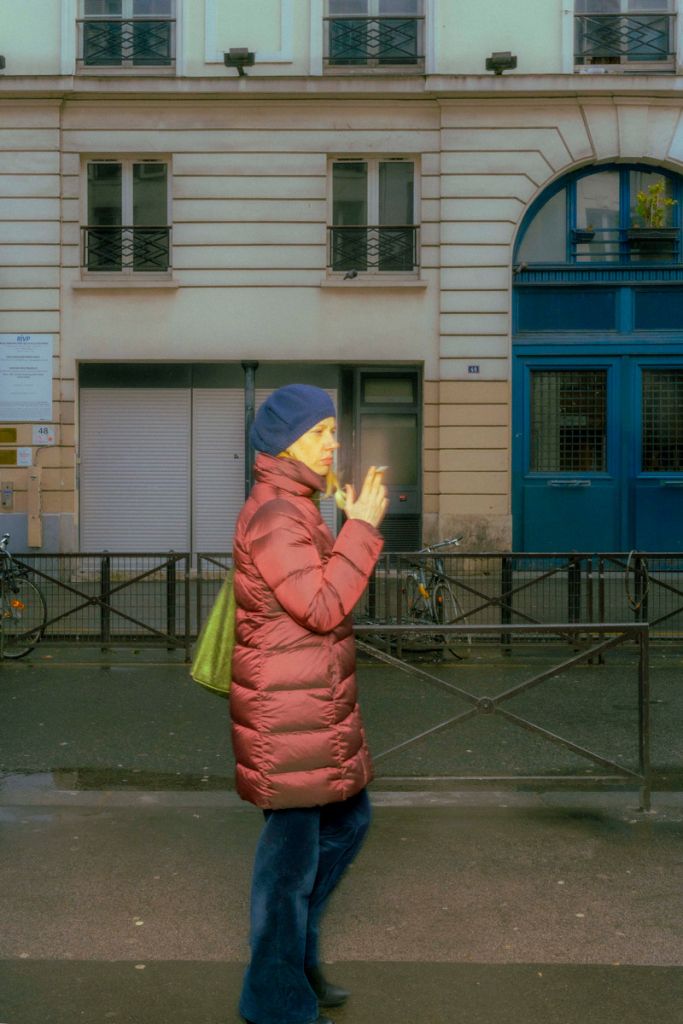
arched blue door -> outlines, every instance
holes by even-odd
[[[531,551],[614,551],[627,550],[674,551],[683,550],[683,266],[681,262],[680,179],[637,167],[618,167],[570,176],[539,200],[522,229],[516,255],[515,322],[513,385],[513,504],[515,549]],[[638,212],[650,196],[660,205],[661,216],[647,238],[638,235]]]

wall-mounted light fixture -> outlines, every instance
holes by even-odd
[[[226,67],[232,67],[237,69],[239,76],[246,76],[244,68],[253,66],[255,62],[255,53],[250,51],[246,48],[232,48],[226,53],[224,53],[224,63]]]
[[[510,51],[493,52],[486,60],[486,71],[493,71],[497,75],[502,75],[503,71],[513,69],[517,67],[517,56],[513,55]]]

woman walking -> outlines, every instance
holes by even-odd
[[[320,919],[330,894],[359,849],[369,825],[370,807],[365,788],[373,775],[357,698],[351,611],[363,593],[383,545],[378,529],[387,509],[387,494],[380,471],[371,467],[357,498],[351,485],[344,489],[346,521],[335,541],[322,521],[315,498],[327,490],[337,445],[335,409],[325,390],[297,383],[275,390],[258,410],[250,436],[257,451],[254,486],[237,522],[234,546],[234,584],[237,612],[230,704],[238,793],[264,811],[265,825],[256,851],[252,887],[251,924],[251,960],[245,975],[239,1009],[247,1024],[332,1024],[319,1008],[343,1005],[349,993],[327,981],[319,966],[318,940]]]

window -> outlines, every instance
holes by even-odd
[[[642,381],[642,471],[647,472],[683,472],[683,371],[674,369],[661,370],[644,370]]]
[[[635,264],[678,264],[681,259],[680,234],[682,194],[680,178],[645,166],[624,166],[572,175],[535,209],[533,217],[525,228],[518,252],[518,261],[529,271],[534,265],[563,264],[597,267],[601,264],[629,267],[632,276]]]
[[[531,452],[530,467],[532,472],[606,472],[606,458],[607,410],[607,375],[605,370],[545,370],[531,372]]]
[[[173,65],[175,57],[175,33],[174,0],[82,0],[83,17],[79,21],[79,62],[82,67],[114,68],[133,67],[167,67]]]
[[[159,161],[132,160],[121,161],[88,161],[87,168],[87,224],[82,229],[82,266],[92,272],[167,272],[170,266],[170,228],[168,224],[168,165]]]
[[[325,59],[327,68],[338,69],[396,67],[421,70],[424,63],[424,31],[423,0],[327,0],[327,10],[325,40]]]
[[[522,332],[571,332],[588,330],[621,334],[645,331],[679,330],[683,311],[683,251],[681,235],[683,200],[683,177],[645,165],[613,165],[573,172],[549,188],[532,206],[521,228],[514,261],[516,331]]]
[[[332,225],[329,229],[329,265],[333,271],[357,272],[414,272],[418,266],[418,229],[415,223],[415,170],[413,161],[398,158],[373,160],[335,160],[332,165]]]
[[[656,70],[675,71],[675,60],[673,0],[575,0],[575,64],[580,65],[636,65],[627,70]]]

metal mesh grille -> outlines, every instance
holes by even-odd
[[[580,371],[532,371],[531,410],[531,470],[537,472],[593,472],[606,470],[606,370],[584,370]]]
[[[644,369],[642,389],[642,469],[646,472],[683,472],[683,370],[650,371]]]

